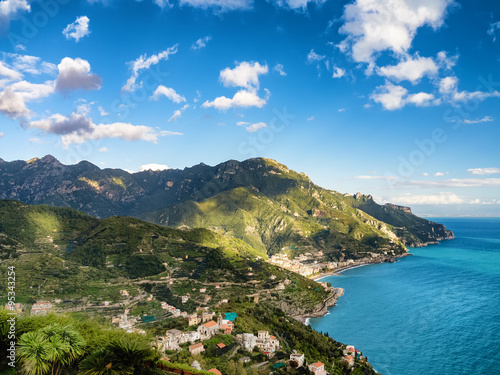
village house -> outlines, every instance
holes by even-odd
[[[247,351],[251,352],[256,345],[256,343],[257,337],[250,333],[243,333],[245,334],[240,334],[236,336],[236,339]]]
[[[188,342],[193,343],[201,338],[200,333],[197,331],[189,331],[185,332],[182,332],[178,340],[178,344],[183,344]]]
[[[181,302],[184,303],[185,303],[189,300],[189,296],[187,295],[181,297]]]
[[[119,291],[121,296],[123,297],[127,297],[129,296],[129,292],[126,290],[121,290]]]
[[[189,346],[189,351],[191,355],[196,355],[201,353],[205,351],[204,347],[202,343],[198,343]]]
[[[218,334],[219,329],[219,325],[214,321],[212,320],[208,322],[199,326],[198,329],[198,333],[199,331],[202,340],[206,340]]]
[[[209,370],[207,371],[213,373],[217,375],[222,375],[222,373],[218,370],[215,368],[213,368]]]
[[[305,359],[305,358],[304,354],[298,353],[292,353],[290,356],[290,361],[295,362],[297,363],[297,367],[299,367],[303,366]]]
[[[352,368],[354,366],[355,362],[354,357],[352,355],[348,355],[343,358],[343,361],[347,362],[348,366]]]
[[[325,371],[324,364],[321,362],[316,362],[316,363],[309,365],[309,369],[313,374],[318,375],[325,375],[328,373]]]
[[[201,319],[200,318],[195,312],[194,314],[188,315],[188,326],[193,326],[197,325],[201,323]]]
[[[213,319],[215,313],[211,312],[205,312],[201,314],[201,319],[202,323],[205,323]]]
[[[279,347],[279,342],[276,338],[275,336],[269,335],[268,331],[258,331],[258,336],[256,342],[256,346],[262,351],[260,352],[269,353],[274,353]]]

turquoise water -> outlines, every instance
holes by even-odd
[[[414,256],[403,258],[397,263],[365,266],[345,271],[341,276],[330,276],[321,280],[345,289],[345,293],[327,316],[310,320],[311,327],[319,331],[328,331],[330,336],[341,342],[354,345],[364,353],[377,371],[385,375],[437,375],[460,374],[475,375],[500,374],[500,219],[447,219],[432,219],[444,224],[455,233],[456,239],[427,247],[410,249]]]

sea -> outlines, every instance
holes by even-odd
[[[405,257],[394,263],[368,265],[344,271],[338,276],[328,276],[320,280],[345,289],[345,293],[324,317],[309,319],[309,324],[317,331],[328,332],[329,336],[340,342],[353,345],[365,355],[376,371],[384,375],[481,375],[500,374],[500,218],[432,218],[454,232],[456,238],[422,248],[410,248],[411,256]]]

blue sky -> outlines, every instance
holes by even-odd
[[[0,0],[0,157],[6,160],[26,159],[51,154],[67,165],[86,159],[103,168],[119,168],[135,171],[146,168],[182,168],[202,162],[212,165],[231,159],[243,160],[255,156],[272,158],[310,176],[319,185],[342,192],[372,194],[380,203],[391,202],[411,206],[417,214],[440,216],[500,216],[500,154],[498,150],[500,106],[500,4],[493,2],[438,0],[226,0],[41,0]]]

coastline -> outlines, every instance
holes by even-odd
[[[331,271],[312,276],[310,279],[318,282],[322,279],[329,276],[339,276],[343,272],[347,270],[362,267],[368,265],[374,264],[389,263],[393,263],[397,261],[401,258],[414,255],[410,253],[406,253],[398,256],[383,257],[383,259],[371,259],[369,260],[364,258],[360,260],[356,263],[350,265],[337,268]]]
[[[340,267],[332,271],[319,274],[309,278],[319,283],[319,280],[329,276],[339,276],[341,272],[352,269],[372,264],[393,263],[399,259],[408,256],[414,255],[410,253],[406,253],[398,256],[393,256],[383,257],[383,259],[363,259],[351,265]],[[322,306],[313,312],[305,314],[299,314],[292,317],[306,325],[309,325],[309,319],[324,316],[328,314],[328,308],[335,306],[338,300],[344,293],[344,289],[340,288],[333,288],[333,294],[331,295],[324,301]]]

